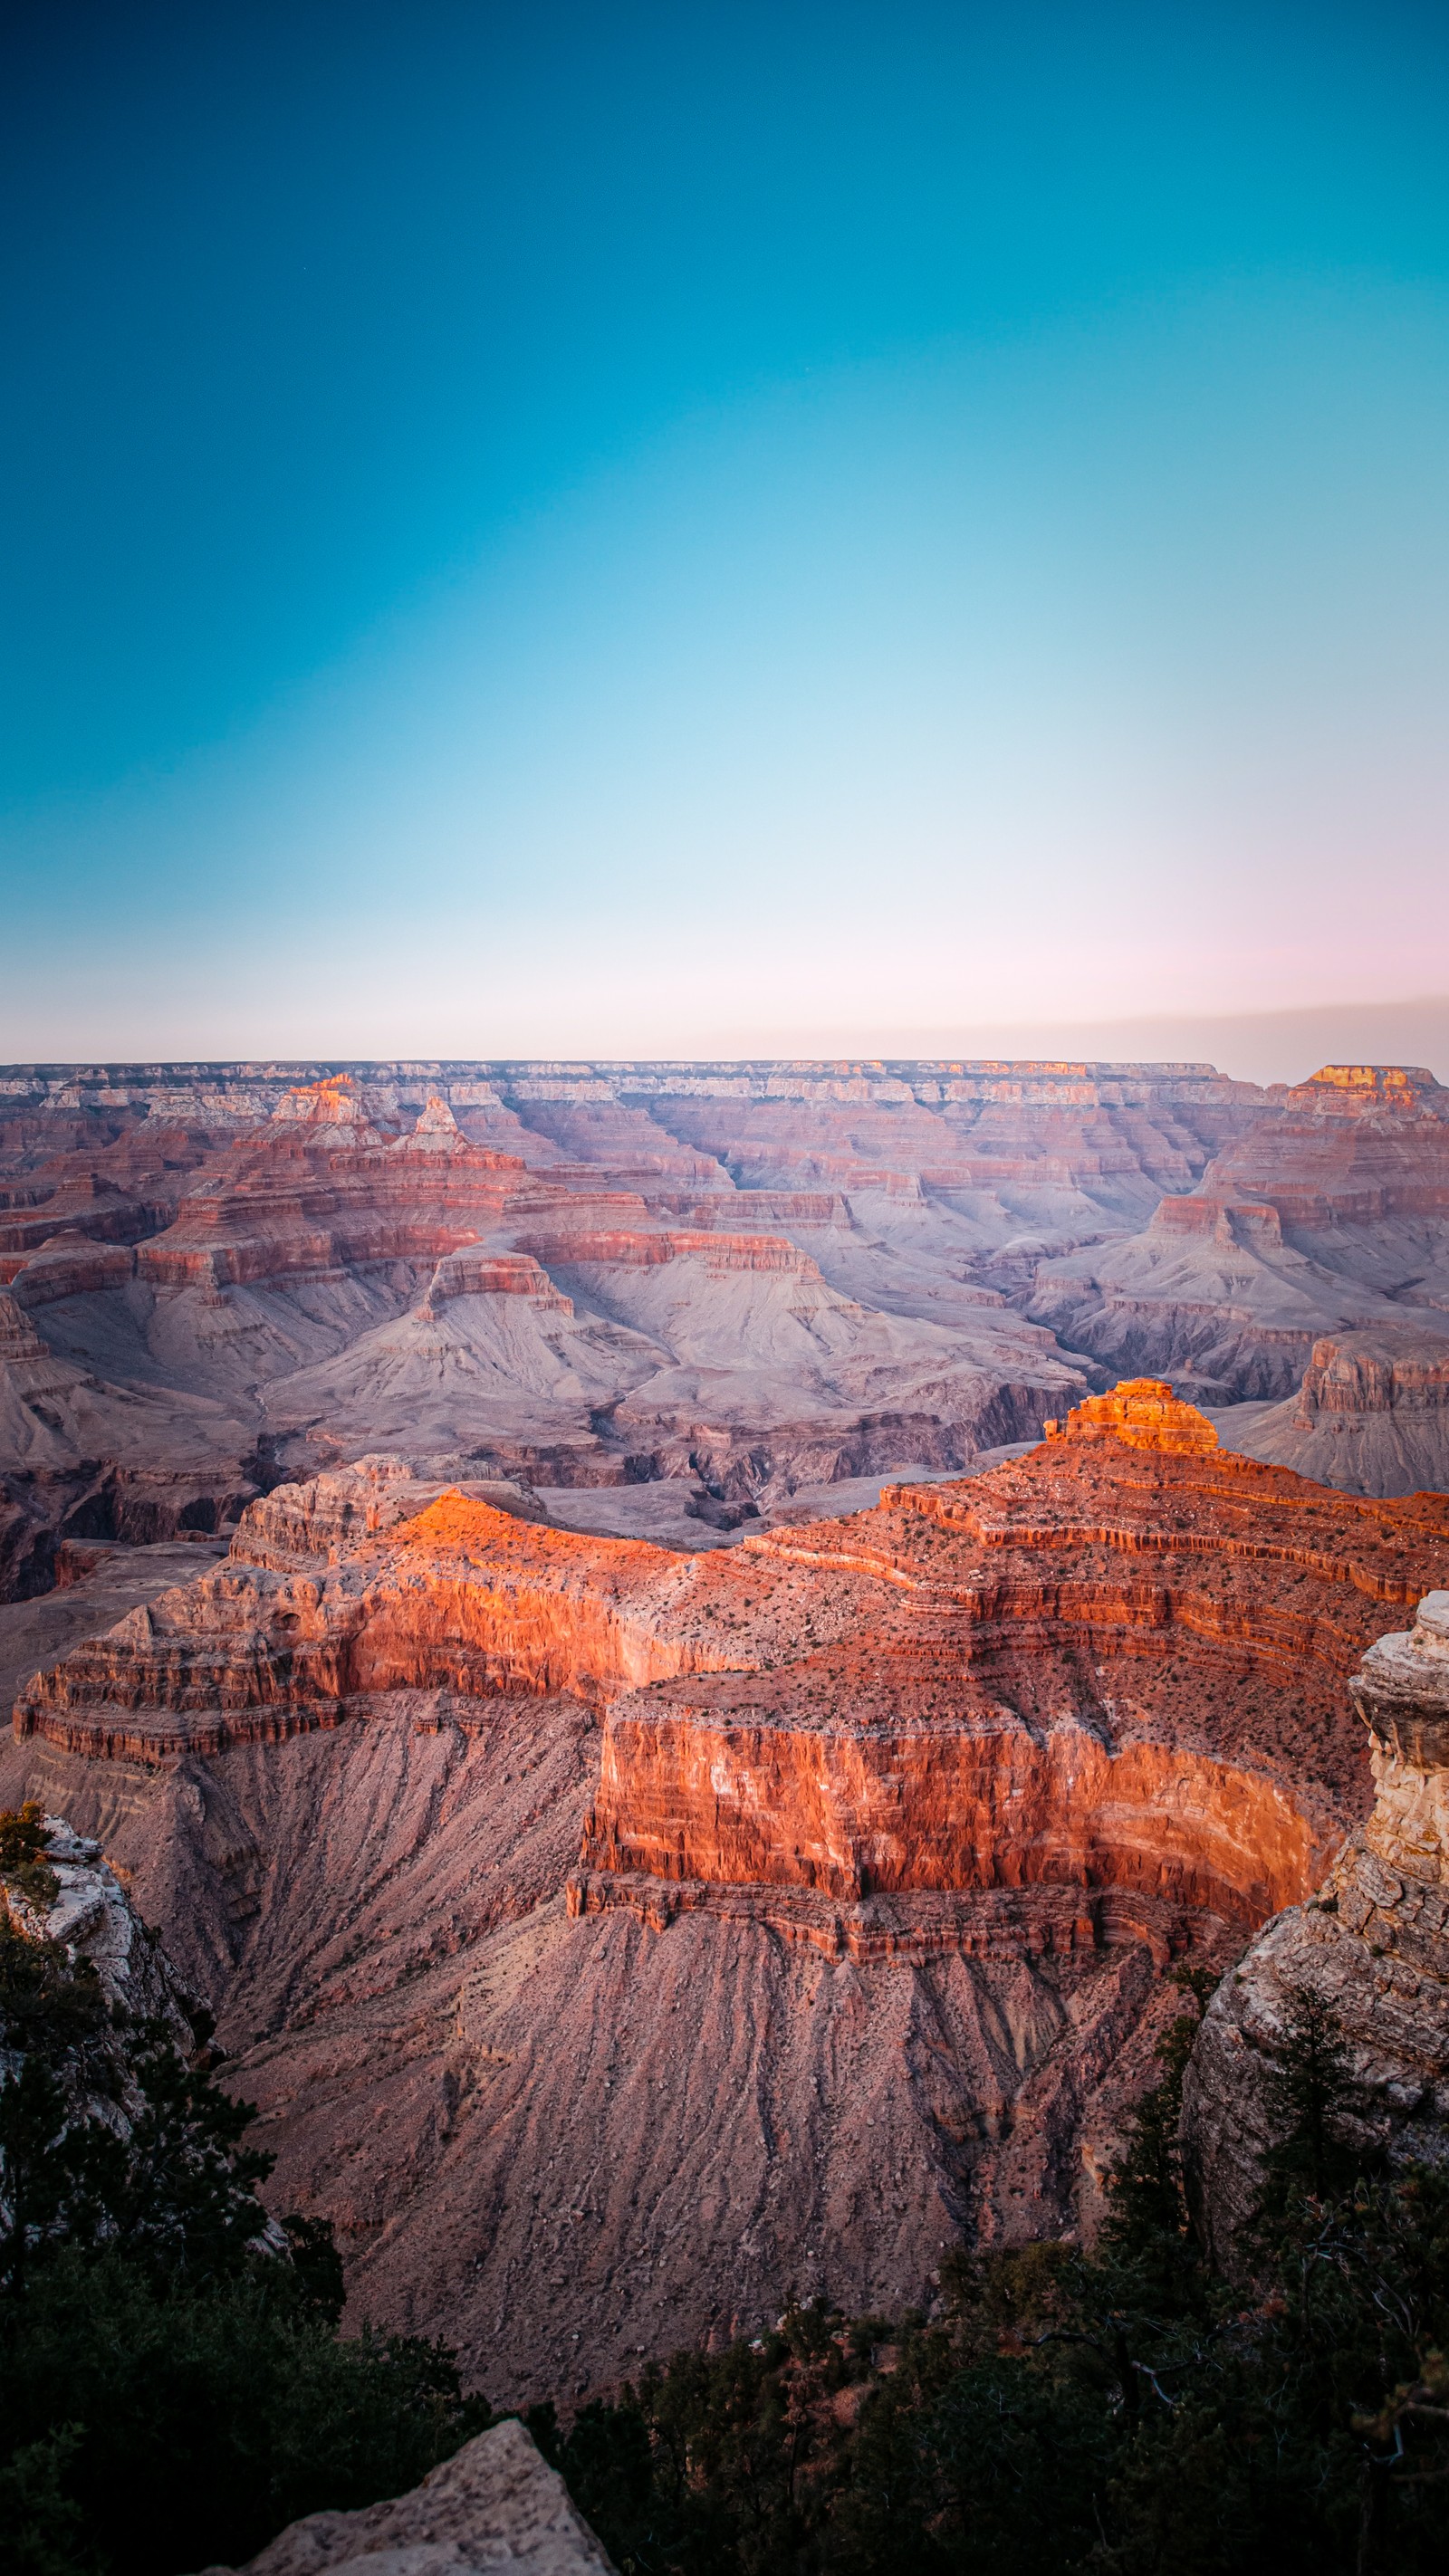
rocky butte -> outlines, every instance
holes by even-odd
[[[1389,1322],[1368,1329],[1325,1335],[1315,1342],[1297,1395],[1275,1405],[1241,1406],[1217,1419],[1234,1444],[1248,1454],[1272,1459],[1346,1490],[1385,1495],[1449,1487],[1449,1336],[1408,1322]]]
[[[1210,1405],[1291,1397],[1322,1336],[1416,1327],[1420,1351],[1442,1350],[1449,1332],[1449,1091],[1424,1068],[1329,1066],[1274,1100],[1218,1153],[1189,1189],[1163,1195],[1145,1229],[1096,1248],[1042,1262],[1024,1309],[1070,1346],[1116,1364],[1165,1369]]]
[[[1449,1575],[1449,1497],[1355,1498],[1222,1448],[1207,1418],[1152,1379],[1054,1414],[1052,1437],[969,1478],[887,1483],[873,1509],[746,1531],[728,1548],[690,1552],[548,1526],[517,1487],[420,1479],[405,1458],[374,1458],[249,1503],[222,1562],[44,1668],[20,1691],[0,1795],[32,1794],[98,1835],[190,1981],[208,1991],[277,2165],[278,2201],[337,2221],[357,2313],[448,2335],[498,2396],[607,2385],[644,2354],[755,2329],[793,2286],[862,2311],[921,2298],[937,2248],[1092,2227],[1102,2172],[1177,1996],[1162,1973],[1179,1956],[1217,1968],[1315,1894],[1373,1808],[1368,1746],[1346,1684]]]

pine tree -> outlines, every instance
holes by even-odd
[[[1311,1989],[1291,1989],[1281,2045],[1264,2078],[1265,2103],[1274,2140],[1263,2161],[1264,2180],[1254,2224],[1261,2241],[1298,2219],[1306,2203],[1322,2204],[1347,2194],[1379,2161],[1371,2149],[1355,2141],[1348,2131],[1364,2104],[1332,2005]]]

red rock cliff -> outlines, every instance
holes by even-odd
[[[992,1474],[958,1485],[888,1488],[877,1511],[751,1539],[738,1552],[702,1558],[531,1526],[457,1491],[390,1527],[398,1506],[387,1474],[314,1511],[278,1496],[252,1508],[227,1565],[185,1592],[165,1595],[28,1685],[16,1727],[87,1752],[165,1756],[335,1722],[367,1695],[407,1686],[450,1693],[460,1706],[501,1694],[574,1694],[604,1713],[603,1763],[575,1904],[611,1902],[601,1877],[679,1885],[793,1887],[841,1900],[1058,1883],[1134,1890],[1256,1922],[1315,1883],[1367,1798],[1367,1772],[1341,1687],[1365,1647],[1446,1567],[1449,1501],[1365,1504],[1213,1449],[1210,1427],[1158,1387],[1130,1387],[1069,1417],[1064,1435]]]

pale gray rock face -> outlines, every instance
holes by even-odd
[[[0,1878],[0,1912],[24,1938],[57,1943],[73,1965],[92,1968],[115,2021],[56,2064],[71,2120],[94,2121],[125,2140],[144,2105],[134,2052],[136,2025],[155,2030],[184,2057],[191,2057],[197,2043],[198,2001],[183,1985],[158,1937],[142,1922],[114,1870],[102,1859],[99,1843],[73,1830],[63,1819],[51,1813],[43,1818],[48,1840],[41,1858],[55,1892],[48,1904],[32,1879],[28,1891],[12,1877]],[[287,2250],[283,2232],[257,2205],[255,2244],[277,2254]],[[0,2046],[0,2089],[19,2076],[26,2060],[18,2048]],[[0,2208],[10,2209],[5,2158],[0,2152]]]
[[[1449,1590],[1422,1598],[1413,1630],[1388,1634],[1370,1647],[1348,1688],[1370,1733],[1376,1802],[1366,1826],[1349,1839],[1315,1900],[1276,1915],[1215,1994],[1204,2019],[1184,2088],[1184,2128],[1206,2233],[1216,2257],[1229,2263],[1260,2191],[1263,2158],[1270,2145],[1266,2078],[1304,1993],[1316,1994],[1332,2008],[1359,2093],[1349,2122],[1364,2143],[1396,2160],[1449,2161]]]
[[[137,2018],[160,2018],[169,2024],[178,2046],[189,2053],[196,2041],[182,2005],[183,1990],[163,1949],[133,1909],[114,1870],[102,1859],[100,1843],[74,1832],[62,1817],[47,1814],[44,1823],[48,1839],[43,1861],[59,1885],[55,1901],[48,1908],[30,1902],[12,1887],[0,1894],[18,1930],[60,1943],[74,1963],[85,1959],[94,1967],[107,2000]]]
[[[496,2570],[517,2570],[519,2576],[612,2576],[612,2563],[571,2501],[561,2478],[546,2465],[522,2424],[510,2420],[473,2439],[403,2497],[356,2512],[321,2512],[292,2524],[249,2563],[245,2576],[376,2576],[496,2576]],[[204,2576],[231,2576],[231,2571],[212,2568]]]

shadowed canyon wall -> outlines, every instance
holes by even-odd
[[[1346,1677],[1449,1565],[1449,1501],[1351,1499],[1218,1449],[1204,1419],[1153,1382],[1077,1408],[1032,1452],[962,1482],[891,1487],[873,1509],[691,1554],[546,1527],[516,1491],[431,1487],[384,1458],[250,1504],[223,1565],[137,1608],[22,1689],[3,1781],[96,1830],[195,1983],[211,1992],[285,2199],[338,2222],[357,2311],[452,2337],[497,2394],[605,2384],[645,2353],[758,2325],[792,2286],[863,2308],[926,2296],[937,2248],[1092,2226],[1104,2168],[1176,1999],[1162,1972],[1181,1955],[1221,1967],[1274,1908],[1306,1897],[1369,1808],[1373,1784]]]
[[[1311,1998],[1328,2006],[1350,2086],[1337,2123],[1371,2159],[1449,2161],[1449,1590],[1440,1588],[1420,1600],[1413,1626],[1378,1637],[1348,1685],[1369,1737],[1374,1805],[1317,1893],[1274,1918],[1215,1996],[1200,2032],[1185,2091],[1184,2130],[1207,2232],[1218,2258],[1233,2265],[1255,2213],[1273,2137],[1271,2073]]]

